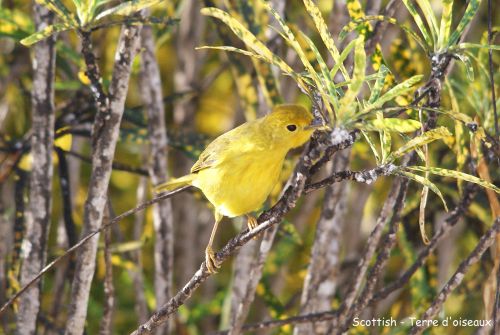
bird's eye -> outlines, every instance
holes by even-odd
[[[296,130],[297,128],[297,126],[292,124],[291,125],[287,125],[287,129],[292,132]]]

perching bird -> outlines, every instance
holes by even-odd
[[[285,157],[289,150],[300,146],[307,142],[315,129],[325,127],[317,122],[313,122],[313,115],[303,107],[299,105],[286,104],[275,107],[272,112],[264,117],[243,124],[220,136],[208,145],[191,169],[190,174],[184,176],[156,186],[156,191],[171,191],[187,185],[195,186],[201,190],[214,207],[215,222],[208,245],[205,251],[206,265],[209,272],[214,273],[218,267],[212,247],[213,240],[219,223],[224,216],[235,217],[247,214],[249,230],[255,228],[258,224],[255,218],[248,214],[259,209],[278,181]]]

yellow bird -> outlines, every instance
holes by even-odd
[[[286,104],[275,107],[272,112],[264,117],[243,124],[220,136],[208,145],[191,169],[190,174],[184,176],[156,186],[156,191],[171,191],[184,186],[189,185],[199,188],[214,207],[215,222],[208,245],[205,251],[206,265],[209,272],[214,273],[218,267],[212,247],[213,240],[219,223],[224,216],[235,217],[247,214],[249,230],[257,227],[257,220],[248,213],[258,210],[264,202],[278,181],[285,157],[289,150],[300,146],[307,142],[315,129],[326,128],[322,125],[313,123],[313,116],[308,110],[299,105]]]

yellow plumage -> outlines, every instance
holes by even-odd
[[[187,175],[157,186],[156,191],[170,191],[186,185],[191,185],[200,189],[215,208],[215,223],[210,241],[206,250],[206,263],[209,271],[214,272],[218,266],[215,261],[214,254],[211,247],[217,226],[223,216],[234,217],[246,214],[259,209],[277,183],[285,157],[288,151],[307,142],[313,132],[319,126],[312,125],[313,117],[304,107],[297,105],[279,105],[265,117],[245,123],[234,129],[220,136],[207,146],[191,169],[191,173]],[[248,223],[250,228],[255,227],[256,223],[255,218],[249,217]]]

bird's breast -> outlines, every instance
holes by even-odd
[[[220,212],[224,215],[229,217],[233,217],[245,214],[259,209],[267,198],[278,181],[281,171],[285,154],[274,152],[261,152],[248,155],[243,155],[210,168],[201,170],[198,175],[195,186],[201,189],[207,198],[216,208]]]

